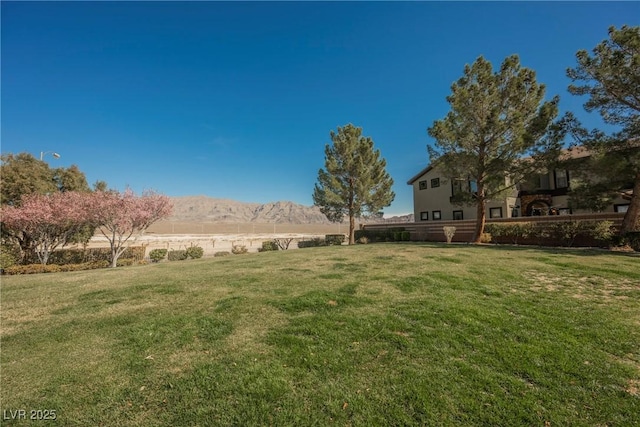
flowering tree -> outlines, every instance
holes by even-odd
[[[42,264],[47,264],[51,252],[72,242],[90,225],[90,220],[84,208],[89,194],[77,192],[58,192],[47,195],[41,194],[32,194],[23,196],[19,206],[5,206],[2,210],[2,223],[5,232],[18,241],[23,252],[30,252],[35,253]]]
[[[92,221],[109,242],[111,249],[111,267],[115,267],[119,257],[131,243],[135,241],[153,223],[170,215],[172,210],[172,204],[168,197],[149,190],[140,196],[136,196],[131,190],[126,190],[123,194],[116,191],[97,191],[91,194],[87,210]],[[133,240],[129,241],[133,236]]]

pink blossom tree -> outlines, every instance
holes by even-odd
[[[42,194],[32,194],[23,196],[19,206],[4,206],[2,210],[2,224],[5,231],[19,242],[24,256],[24,252],[34,252],[41,264],[47,264],[50,255],[56,248],[64,246],[75,241],[76,237],[90,226],[90,220],[85,209],[88,193],[72,192],[59,192],[46,195]]]
[[[172,204],[169,197],[150,191],[144,192],[141,196],[137,196],[130,190],[126,190],[123,194],[116,191],[97,191],[91,194],[87,210],[92,221],[109,242],[111,250],[111,267],[116,267],[117,261],[121,254],[153,223],[170,215],[172,210]]]

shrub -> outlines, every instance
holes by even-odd
[[[363,236],[358,239],[357,238],[357,243],[362,244],[367,244],[369,243],[369,239],[365,236]]]
[[[397,228],[381,229],[376,230],[366,229],[355,230],[355,240],[358,241],[361,237],[366,237],[370,243],[381,242],[388,242],[402,239],[402,232],[406,230],[402,227]]]
[[[640,252],[640,231],[635,231],[633,232],[627,232],[623,237],[624,240],[626,244],[627,244],[636,251]]]
[[[325,242],[328,246],[335,245],[341,245],[345,242],[346,238],[347,237],[343,234],[329,234],[325,235]]]
[[[236,255],[246,254],[248,251],[248,249],[243,245],[233,245],[232,250],[231,252]]]
[[[271,251],[275,251],[279,250],[279,247],[275,240],[273,241],[266,241],[262,242],[262,247],[257,250],[260,252]]]
[[[0,247],[0,270],[16,265],[20,258],[20,254],[19,249],[17,246],[9,244],[2,244]]]
[[[613,233],[612,229],[613,223],[612,221],[590,221],[585,224],[585,230],[588,236],[598,241],[610,243],[613,237]]]
[[[214,257],[221,257],[230,255],[231,253],[227,251],[219,251],[214,253]]]
[[[289,247],[291,243],[294,239],[292,238],[278,238],[274,240],[274,241],[279,248],[279,249],[284,250],[288,250]]]
[[[571,247],[577,237],[588,238],[602,242],[609,242],[613,235],[611,228],[613,223],[610,221],[577,221],[569,220],[550,223],[547,228],[549,237],[559,240],[563,246]]]
[[[94,261],[85,263],[60,265],[52,264],[45,265],[39,264],[15,265],[5,269],[4,273],[12,275],[25,274],[50,273],[53,272],[66,272],[96,269],[109,267],[110,263],[107,261]]]
[[[154,249],[150,251],[149,256],[152,262],[156,263],[164,259],[167,255],[167,249]]]
[[[189,258],[193,259],[197,259],[202,258],[204,254],[204,250],[202,247],[198,246],[192,246],[186,249],[186,256]]]
[[[325,240],[318,238],[313,238],[309,240],[298,241],[298,248],[304,248],[315,247],[326,246],[326,244]]]
[[[455,234],[456,228],[457,227],[449,226],[444,226],[443,229],[443,231],[445,235],[447,243],[450,244]]]
[[[187,258],[187,251],[185,250],[171,250],[168,252],[167,259],[170,261],[175,261],[186,260]]]
[[[481,234],[480,242],[483,243],[490,243],[492,240],[492,236],[490,233],[486,233],[486,232]]]
[[[581,221],[576,221],[571,220],[567,221],[556,222],[550,223],[547,227],[549,234],[551,238],[559,240],[562,246],[571,247],[576,238],[581,232]]]
[[[487,224],[485,227],[485,232],[490,234],[491,238],[496,240],[501,237],[503,237],[509,240],[514,244],[518,244],[518,241],[533,236],[535,230],[533,224],[529,222],[513,222],[515,223],[499,224]]]
[[[410,241],[410,232],[408,231],[402,231],[401,234],[401,241]]]
[[[110,261],[111,256],[111,252],[110,248],[89,248],[85,249],[61,249],[52,252],[49,258],[49,263],[52,264],[64,265],[69,264],[80,264],[98,261]],[[138,262],[144,259],[146,248],[143,246],[134,246],[126,249],[120,257],[124,259],[132,259]]]

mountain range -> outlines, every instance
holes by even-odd
[[[173,214],[169,219],[175,221],[226,223],[266,223],[289,224],[326,224],[330,223],[317,206],[307,206],[288,201],[279,201],[262,204],[258,203],[250,203],[204,196],[183,196],[171,198],[174,205]],[[413,222],[413,214],[383,219],[369,219],[360,222]]]

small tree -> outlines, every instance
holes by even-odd
[[[466,188],[454,195],[454,202],[477,206],[477,219],[474,241],[480,243],[484,230],[487,201],[502,195],[542,167],[547,159],[556,157],[563,128],[553,128],[552,123],[557,114],[557,98],[544,103],[545,86],[536,82],[535,71],[521,67],[517,54],[504,59],[499,71],[494,73],[491,64],[481,56],[471,65],[466,65],[463,76],[453,84],[447,100],[452,108],[445,118],[434,122],[428,130],[429,135],[435,139],[435,145],[428,148],[432,165],[437,163],[447,177],[453,180],[464,180]],[[531,157],[526,161],[521,160],[526,155]]]
[[[76,241],[78,235],[90,228],[90,220],[84,207],[88,197],[88,193],[69,192],[57,192],[49,195],[33,194],[23,196],[19,206],[5,206],[2,210],[2,220],[4,231],[19,242],[22,249],[36,254],[38,259],[43,265],[47,263],[51,252],[57,248]]]
[[[622,130],[609,135],[597,130],[587,132],[576,123],[574,134],[592,153],[587,166],[590,170],[597,170],[597,174],[583,174],[581,188],[574,189],[577,200],[582,200],[595,205],[600,200],[609,200],[614,196],[622,195],[629,199],[629,206],[620,229],[621,234],[640,229],[640,27],[623,26],[619,29],[609,27],[609,40],[604,40],[594,48],[591,55],[585,50],[580,50],[576,55],[578,66],[567,70],[567,74],[574,84],[569,85],[569,91],[575,95],[587,95],[589,98],[584,105],[587,112],[598,111],[606,123],[620,126]],[[632,189],[630,193],[620,193],[626,189]]]
[[[171,214],[172,206],[170,199],[166,196],[150,191],[145,192],[141,196],[137,196],[130,190],[126,190],[123,194],[116,191],[97,191],[91,194],[90,202],[88,209],[90,217],[101,233],[109,241],[111,250],[111,267],[116,267],[118,258],[126,249],[129,245],[145,232],[147,228],[157,221],[167,217]]]
[[[337,132],[330,131],[332,145],[325,145],[325,169],[320,169],[318,173],[318,181],[315,186],[313,194],[314,203],[331,222],[342,222],[345,216],[349,216],[349,245],[355,244],[355,218],[364,215],[378,214],[381,209],[390,205],[396,194],[391,190],[394,181],[385,170],[386,161],[380,157],[380,151],[373,148],[374,143],[371,138],[362,136],[362,129],[351,124],[339,128]]]

